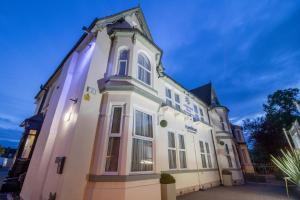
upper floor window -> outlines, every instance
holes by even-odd
[[[175,108],[180,111],[181,110],[180,105],[180,98],[179,94],[174,93],[176,94],[174,95],[175,99]]]
[[[170,106],[172,106],[172,93],[171,89],[167,88],[166,88],[165,92],[166,92],[165,96],[166,94],[166,104]]]
[[[149,85],[151,85],[151,67],[149,59],[143,54],[141,52],[138,56],[138,79],[143,82]]]
[[[118,67],[118,75],[123,76],[125,76],[127,73],[129,52],[130,51],[126,49],[122,49],[124,50],[121,50],[119,54]]]

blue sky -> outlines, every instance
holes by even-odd
[[[169,1],[140,1],[141,5],[155,42],[164,50],[163,62],[168,74],[189,89],[212,81],[222,104],[226,105],[231,109],[230,118],[237,123],[246,118],[258,116],[262,113],[262,104],[265,100],[267,95],[278,89],[300,86],[300,1],[261,0],[221,1],[198,0],[192,1],[173,0]],[[44,83],[82,33],[81,27],[89,25],[95,17],[100,17],[112,14],[137,5],[138,1],[127,1],[73,0],[31,1],[2,0],[0,4],[0,139],[0,145],[16,147],[21,134],[22,129],[18,126],[23,119],[30,116],[34,111],[34,96],[38,92],[40,84]]]

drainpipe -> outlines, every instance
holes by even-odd
[[[211,131],[211,135],[213,143],[215,156],[216,160],[216,165],[217,163],[218,172],[221,185],[222,183],[222,179],[223,181],[220,169],[219,164],[218,158],[216,150],[215,139],[214,140],[212,129]],[[213,126],[211,122],[210,116],[209,114],[209,110],[207,109],[208,118],[209,122],[210,125]]]

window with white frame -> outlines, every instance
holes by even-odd
[[[184,136],[179,134],[178,137],[179,146],[178,151],[179,149],[179,154],[180,168],[187,168],[186,157],[186,150],[185,145]]]
[[[176,149],[175,138],[175,134],[172,132],[168,132],[168,152],[169,168],[171,169],[175,169],[177,168],[176,159]]]
[[[127,74],[128,60],[129,54],[129,50],[127,49],[122,49],[119,54],[118,65],[118,75],[123,76],[125,76]]]
[[[202,165],[202,168],[207,168],[206,155],[203,141],[199,141],[200,149],[200,153]]]
[[[200,119],[199,118],[199,114],[197,105],[194,104],[193,106],[194,112],[194,118],[193,116],[194,120],[195,121],[199,121]]]
[[[200,116],[202,116],[200,118],[203,123],[204,121],[204,114],[202,108],[199,107]]]
[[[171,89],[167,88],[165,88],[166,102],[167,105],[172,106],[172,93]]]
[[[225,155],[227,159],[228,163],[228,165],[230,168],[233,167],[231,158],[229,149],[227,144],[225,144],[225,154],[227,155]]]
[[[137,62],[138,70],[138,79],[143,82],[149,85],[151,85],[151,67],[150,62],[146,55],[142,54],[144,53],[139,53],[138,56],[138,64]]]
[[[211,154],[209,145],[206,141],[205,143],[206,148],[207,160],[208,164],[208,168],[212,168],[212,165]]]
[[[112,106],[111,122],[110,125],[109,138],[107,150],[106,160],[105,171],[108,172],[117,172],[118,168],[119,151],[122,122],[122,106]]]
[[[174,94],[175,100],[175,107],[179,112],[181,110],[180,99],[180,95],[176,93]]]
[[[143,112],[136,110],[135,109],[134,122],[134,132],[132,144],[132,155],[131,170],[132,172],[147,171],[153,171],[153,129],[152,116]]]

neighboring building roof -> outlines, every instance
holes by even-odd
[[[211,105],[212,101],[212,86],[211,82],[208,83],[199,87],[195,88],[189,91],[192,93],[203,101],[208,105]]]

